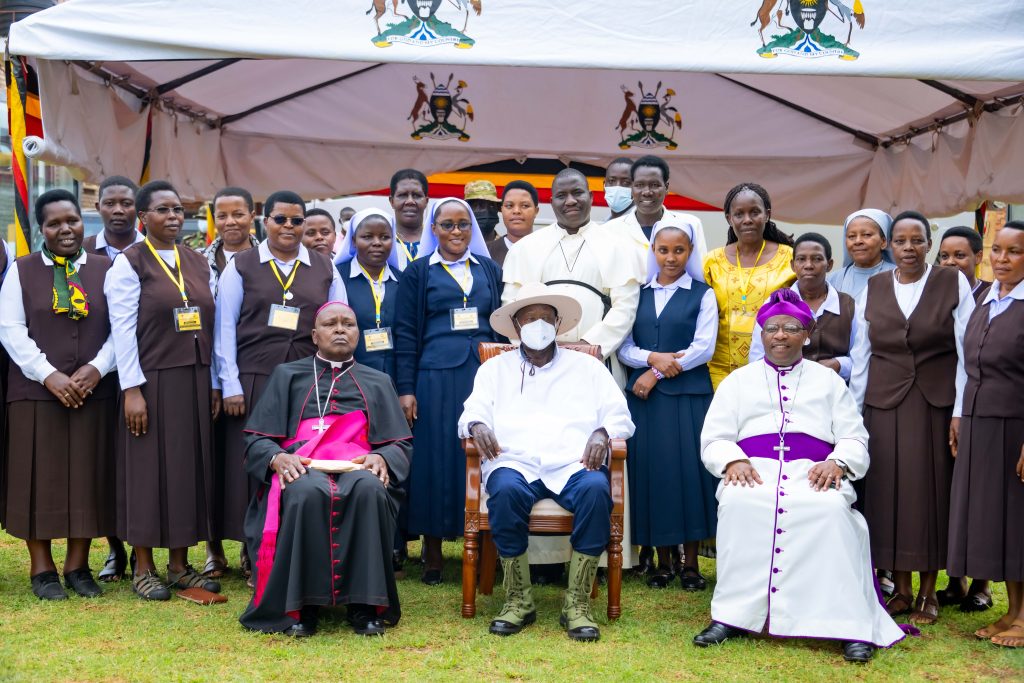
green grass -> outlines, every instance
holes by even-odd
[[[641,581],[627,577],[623,591],[624,616],[615,625],[604,624],[604,591],[594,606],[603,630],[599,644],[570,643],[557,625],[562,590],[538,587],[539,622],[514,638],[500,639],[487,634],[487,622],[500,606],[500,584],[493,595],[478,597],[478,618],[467,620],[460,618],[460,544],[446,544],[445,584],[430,589],[419,582],[419,566],[410,564],[408,577],[399,582],[404,619],[383,638],[365,639],[352,635],[340,611],[323,614],[319,635],[304,641],[247,632],[236,621],[250,594],[236,573],[223,583],[229,603],[205,608],[176,598],[164,603],[143,603],[133,595],[127,581],[108,588],[104,597],[89,601],[75,597],[57,604],[43,604],[29,592],[27,555],[22,542],[0,533],[0,680],[114,681],[389,680],[746,680],[769,681],[884,680],[1024,680],[1024,651],[1010,651],[974,639],[970,634],[1006,609],[1005,591],[998,585],[995,610],[967,616],[954,609],[944,609],[939,624],[881,653],[868,666],[845,665],[834,642],[747,639],[702,651],[690,645],[691,636],[707,624],[711,592],[687,594],[675,587],[661,591],[649,590]],[[104,544],[96,542],[91,565],[97,570],[105,555]],[[702,560],[704,573],[713,578],[714,562]],[[842,593],[808,599],[843,600]],[[201,566],[201,552],[194,548],[191,560]],[[237,544],[228,544],[229,557],[237,558]]]

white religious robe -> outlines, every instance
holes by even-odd
[[[650,242],[636,218],[636,211],[635,206],[620,217],[604,222],[603,227],[617,235],[625,237],[631,242],[634,247],[633,253],[636,258],[635,266],[638,270],[641,281],[646,281],[648,274],[648,255],[651,249]],[[664,207],[662,219],[674,219],[693,226],[694,235],[692,247],[694,260],[698,264],[702,264],[707,254],[707,245],[701,220],[692,214],[671,211]]]
[[[469,426],[480,421],[493,430],[502,450],[498,458],[481,462],[482,485],[496,468],[506,467],[520,472],[528,483],[541,480],[549,490],[559,494],[573,474],[585,468],[581,461],[588,439],[595,430],[603,427],[611,438],[630,438],[634,428],[625,398],[604,365],[591,356],[576,351],[557,349],[552,361],[541,367],[531,367],[518,349],[500,355],[482,364],[475,377],[473,391],[464,404],[464,411],[459,420],[459,433],[462,438],[470,437]],[[558,544],[544,543],[535,548],[531,537],[530,561],[539,564],[561,562],[568,560],[569,550],[566,537],[540,537]],[[624,562],[629,553],[624,539]],[[624,532],[629,528],[627,516]]]
[[[795,367],[777,369],[760,359],[734,371],[719,386],[706,417],[701,436],[702,459],[709,472],[721,478],[729,462],[749,459],[764,483],[750,487],[720,484],[718,490],[717,582],[711,606],[712,620],[753,632],[766,631],[773,636],[862,641],[886,648],[905,636],[880,603],[875,590],[867,524],[861,514],[852,508],[857,497],[848,479],[837,489],[813,491],[807,477],[815,463],[795,449],[782,453],[782,461],[771,457],[747,457],[737,442],[750,437],[769,435],[774,444],[784,419],[791,444],[800,433],[834,445],[828,459],[841,460],[848,466],[850,479],[863,478],[869,466],[868,435],[855,402],[839,375],[820,364],[800,361]]]

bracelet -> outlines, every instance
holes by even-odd
[[[652,366],[651,368],[650,368],[655,377],[659,380],[663,380],[665,377],[663,373],[661,372],[656,368]]]

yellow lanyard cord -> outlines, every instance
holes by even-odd
[[[278,281],[281,285],[283,290],[282,301],[282,306],[287,304],[289,290],[293,283],[301,262],[297,260],[295,261],[289,276],[287,282],[283,280],[279,270],[274,260],[270,259],[270,265]]]
[[[407,257],[407,261],[411,263],[415,258],[411,251],[408,247],[406,242],[396,236],[397,241]]]
[[[381,325],[381,312],[382,304],[385,293],[385,286],[384,282],[385,268],[382,267],[379,278],[376,282],[360,262],[359,266],[363,273],[369,281],[371,286],[371,290],[375,306],[375,317],[376,325],[379,329]]]
[[[463,308],[467,307],[469,290],[469,279],[470,271],[468,257],[467,260],[463,262],[464,269],[463,279],[461,283],[446,263],[442,262],[441,265],[456,282],[460,287],[463,293]]]
[[[174,283],[178,290],[186,307],[188,307],[188,299],[185,288],[183,273],[181,267],[180,258],[177,245],[174,245],[175,266],[177,271],[177,277],[174,276],[164,260],[159,254],[147,237],[145,243],[170,280]]]
[[[742,300],[746,301],[749,290],[751,279],[765,248],[767,241],[763,239],[762,244],[754,263],[748,270],[742,266],[740,253],[738,247],[736,251],[736,259],[737,267],[740,271],[741,277],[747,270],[742,293]]]

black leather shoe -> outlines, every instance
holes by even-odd
[[[684,568],[680,576],[681,587],[685,590],[691,592],[704,591],[707,587],[707,580],[700,574],[699,570],[692,568]]]
[[[861,642],[849,641],[843,644],[843,656],[846,661],[856,663],[867,663],[872,657],[876,648],[870,644]]]
[[[704,647],[721,644],[732,638],[742,637],[745,632],[721,623],[713,621],[707,628],[693,638],[693,645],[700,647]]]
[[[426,570],[422,573],[421,582],[429,586],[434,586],[442,584],[442,574],[441,570]]]
[[[348,619],[354,633],[363,636],[383,636],[386,631],[386,623],[378,617],[376,607],[367,605],[349,605],[348,612]]]
[[[405,575],[404,570],[404,564],[406,557],[401,551],[395,550],[392,554],[392,561],[393,571],[397,578],[404,578]]]
[[[69,597],[61,585],[58,574],[54,571],[45,571],[31,577],[32,592],[41,600],[64,600]]]
[[[319,607],[303,607],[300,612],[300,620],[285,630],[283,634],[290,637],[299,638],[310,637],[316,634],[317,630]]]
[[[102,595],[102,590],[93,578],[91,571],[88,567],[85,567],[68,572],[64,574],[65,585],[81,597],[88,598],[94,598]]]
[[[646,576],[654,572],[654,548],[645,546],[640,549],[638,564],[634,566],[633,571],[634,575],[639,576]]]
[[[536,622],[536,610],[527,614],[524,618],[522,624],[517,625],[507,621],[499,619],[492,620],[489,627],[489,632],[494,635],[505,636],[515,635],[521,631],[527,626]]]
[[[116,544],[111,545],[111,549],[106,559],[103,567],[98,575],[99,580],[105,582],[114,582],[119,581],[124,577],[128,562],[128,558],[123,544],[118,540]]]

